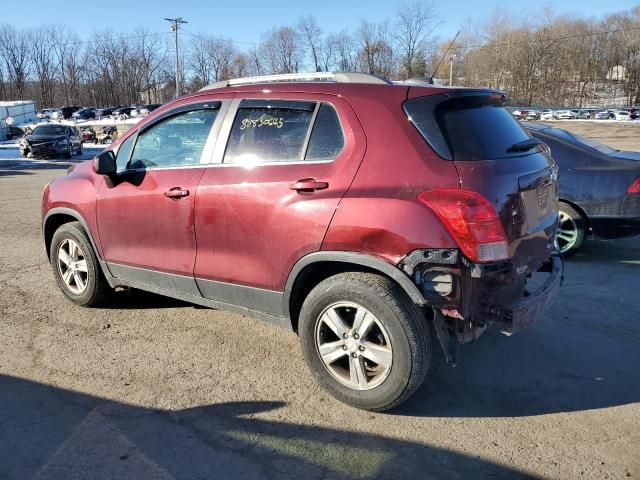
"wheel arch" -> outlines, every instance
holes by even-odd
[[[70,208],[60,207],[56,207],[48,211],[43,221],[42,231],[47,258],[50,259],[50,250],[51,242],[56,230],[61,226],[67,223],[78,221],[84,229],[99,260],[101,260],[100,253],[95,242],[87,223],[79,212]]]
[[[324,251],[306,255],[295,264],[289,275],[285,286],[283,311],[286,317],[290,319],[292,330],[297,332],[299,315],[304,300],[310,291],[319,283],[329,277],[341,273],[355,271],[380,274],[390,279],[400,286],[414,303],[423,306],[426,302],[416,285],[400,270],[390,263],[372,255],[355,252]]]
[[[589,217],[586,213],[584,209],[574,202],[565,198],[560,197],[559,200],[560,203],[564,203],[570,206],[574,209],[581,215],[584,220],[586,225],[586,229],[587,233],[592,232],[592,226]]]

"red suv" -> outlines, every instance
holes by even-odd
[[[420,386],[430,366],[432,330],[449,363],[456,362],[459,345],[472,342],[492,324],[511,335],[542,315],[558,292],[563,262],[552,253],[558,216],[557,169],[544,144],[528,135],[503,107],[504,94],[490,90],[437,88],[423,85],[395,84],[364,74],[319,73],[242,79],[219,83],[160,107],[92,161],[81,163],[45,188],[42,209],[44,244],[60,289],[76,304],[93,306],[104,300],[115,287],[133,287],[269,321],[299,334],[306,362],[318,382],[338,399],[360,408],[381,411],[401,404]]]

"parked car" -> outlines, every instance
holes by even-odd
[[[610,111],[609,118],[610,119],[619,120],[630,120],[631,118],[630,112],[626,110],[612,110],[614,111]]]
[[[72,118],[77,121],[82,120],[86,120],[93,119],[96,117],[96,113],[95,109],[91,108],[85,108],[78,110],[72,114]]]
[[[610,111],[608,110],[600,110],[595,113],[595,119],[601,120],[605,119],[609,119],[610,113]]]
[[[30,156],[35,157],[46,157],[60,155],[71,158],[74,153],[82,154],[82,144],[80,135],[78,131],[75,127],[66,125],[50,123],[36,126],[31,133],[24,137],[19,144],[19,149],[24,157]]]
[[[139,111],[139,115],[141,116],[145,116],[161,106],[161,104],[148,104],[141,107],[140,107]]]
[[[576,118],[579,119],[591,119],[591,112],[588,110],[578,110],[577,112],[573,112],[576,114]]]
[[[221,82],[173,102],[142,120],[91,162],[85,162],[44,188],[42,208],[44,241],[58,285],[71,301],[88,307],[106,299],[113,287],[136,287],[210,307],[227,309],[272,322],[299,334],[304,356],[315,378],[336,398],[360,408],[379,411],[396,407],[414,393],[427,373],[432,352],[430,329],[434,329],[448,363],[456,361],[459,345],[474,341],[491,325],[511,335],[540,317],[558,292],[563,262],[553,251],[558,208],[555,164],[540,141],[529,136],[503,107],[505,95],[495,90],[437,88],[389,83],[371,75],[315,73]],[[537,288],[529,283],[532,276],[542,281]]]
[[[101,118],[111,116],[116,109],[121,107],[105,107],[107,108],[102,108],[96,109],[96,118]]]
[[[553,112],[553,118],[557,120],[568,119],[575,119],[577,115],[573,112],[569,110],[559,110]]]
[[[112,111],[112,116],[113,116],[121,118],[127,118],[131,116],[131,111],[134,109],[131,107],[120,107]]]
[[[63,107],[57,110],[53,113],[51,118],[59,120],[67,119],[71,119],[73,114],[74,113],[83,107],[71,106],[73,107]]]
[[[40,119],[51,119],[53,115],[57,110],[55,109],[42,109],[37,112],[36,116]]]
[[[631,119],[633,120],[640,119],[640,109],[638,108],[634,108],[629,110],[630,116]]]
[[[528,121],[535,120],[539,120],[540,118],[540,112],[533,110],[524,110],[522,111],[521,112],[521,119]]]
[[[616,150],[593,140],[576,135],[564,130],[543,125],[529,124],[527,128],[531,135],[539,139],[550,147],[553,157],[559,166],[560,224],[557,233],[558,246],[564,255],[570,255],[578,251],[589,234],[593,234],[603,238],[616,238],[640,234],[640,152],[632,152]]]
[[[540,120],[552,120],[553,118],[553,111],[548,109],[544,110],[540,113]]]

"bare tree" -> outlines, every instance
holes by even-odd
[[[344,30],[340,32],[329,36],[326,41],[327,46],[325,51],[331,52],[331,55],[325,55],[325,61],[327,65],[331,64],[335,65],[336,69],[340,71],[355,71],[358,69],[357,52],[356,44],[354,39],[348,32]]]
[[[426,74],[424,56],[425,43],[442,23],[441,17],[437,12],[434,0],[424,0],[401,5],[397,12],[393,36],[396,41],[402,57],[401,63],[402,75],[407,78]]]
[[[376,75],[391,76],[394,72],[394,54],[393,49],[389,41],[388,20],[378,24],[372,23],[362,20],[356,34],[356,38],[359,45],[359,49],[358,56],[361,69],[368,73]]]
[[[303,52],[302,43],[299,33],[292,27],[285,26],[270,31],[266,36],[260,48],[260,53],[264,58],[268,66],[271,73],[294,73],[298,71],[302,61]]]
[[[30,54],[30,47],[27,33],[19,31],[10,26],[6,25],[0,28],[0,54],[4,61],[9,83],[9,94],[14,96],[18,99],[25,99],[25,89],[32,62],[32,58]]]
[[[313,63],[314,71],[321,71],[322,50],[322,31],[313,16],[307,16],[300,19],[297,28],[306,46],[309,50]]]

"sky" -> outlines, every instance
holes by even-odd
[[[53,0],[29,0],[23,3],[12,0],[0,0],[0,24],[10,24],[17,28],[35,27],[48,23],[63,23],[70,27],[84,39],[88,39],[94,31],[109,28],[118,31],[132,31],[136,26],[143,25],[153,32],[169,32],[169,25],[163,18],[180,16],[190,23],[183,26],[187,34],[205,33],[234,40],[240,46],[260,42],[263,33],[275,26],[295,24],[301,16],[314,15],[324,31],[335,32],[345,29],[355,29],[360,19],[379,21],[394,14],[403,2],[391,0],[296,0],[234,0],[230,1],[192,0],[111,0],[104,2],[61,2]],[[497,8],[506,8],[512,11],[533,10],[552,5],[555,12],[578,17],[599,17],[605,14],[630,9],[639,4],[637,0],[557,0],[553,2],[530,0],[512,0],[508,1],[488,0],[454,0],[449,2],[436,0],[443,23],[435,34],[443,38],[453,36],[460,26],[468,20],[483,19]]]

